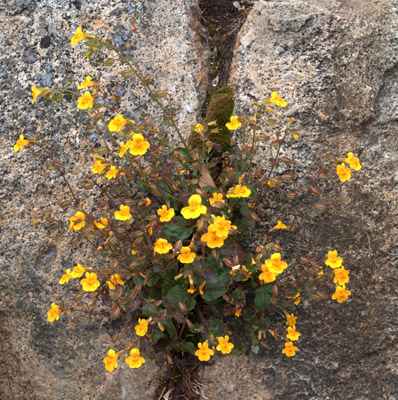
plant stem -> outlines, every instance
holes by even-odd
[[[149,83],[145,82],[142,76],[136,70],[128,59],[112,45],[111,46],[112,50],[116,52],[120,59],[127,64],[136,77],[139,79],[143,86],[145,86],[149,92],[151,96],[157,104],[162,110],[165,114],[173,126],[174,129],[178,135],[183,145],[191,157],[192,157],[191,153],[183,136],[181,132],[177,126],[173,118],[163,105],[156,96],[152,89],[150,88]]]

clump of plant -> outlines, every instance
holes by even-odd
[[[91,120],[90,128],[97,130],[104,146],[91,149],[93,164],[90,174],[80,188],[73,188],[68,177],[72,174],[88,175],[77,168],[69,169],[55,160],[49,143],[38,136],[26,138],[21,134],[14,151],[35,147],[33,155],[47,159],[47,169],[55,171],[68,186],[69,195],[58,204],[70,212],[68,222],[57,217],[55,212],[47,211],[41,220],[46,223],[59,225],[74,246],[81,240],[87,241],[107,259],[106,267],[87,266],[80,258],[60,278],[59,285],[73,284],[76,288],[76,295],[66,303],[52,304],[47,314],[49,323],[58,320],[61,314],[78,313],[92,314],[98,304],[109,309],[109,318],[123,320],[123,327],[113,338],[115,345],[103,359],[106,370],[112,373],[121,358],[131,368],[139,368],[145,361],[143,355],[172,364],[175,354],[189,354],[207,362],[218,350],[222,355],[241,350],[232,336],[234,323],[240,318],[254,345],[271,336],[285,344],[282,353],[289,357],[296,355],[300,333],[296,328],[296,308],[303,298],[326,299],[325,291],[334,286],[333,300],[344,303],[352,293],[345,287],[349,280],[349,274],[336,250],[329,251],[326,260],[317,261],[298,255],[300,261],[291,262],[283,254],[283,242],[278,234],[282,230],[291,235],[299,228],[300,212],[293,213],[290,221],[268,221],[271,228],[260,244],[253,247],[250,242],[257,223],[265,218],[256,214],[259,203],[277,187],[293,181],[296,177],[289,169],[294,160],[281,154],[282,147],[299,138],[292,119],[284,123],[274,117],[276,108],[288,105],[275,91],[264,102],[254,102],[252,116],[229,115],[227,122],[209,117],[192,127],[190,147],[162,100],[168,93],[152,89],[150,75],[142,76],[112,42],[83,32],[80,26],[72,39],[72,46],[82,41],[87,48],[86,58],[102,50],[109,55],[104,66],[120,65],[126,68],[118,72],[125,78],[137,77],[163,112],[168,125],[158,125],[150,119],[138,122],[126,117],[118,96],[108,93],[101,84],[89,76],[74,90],[32,87],[33,103],[39,96],[59,102],[66,93],[77,97],[77,109],[86,110]],[[336,173],[343,183],[351,178],[351,169],[360,170],[359,159],[349,152],[347,157],[335,160],[330,156],[322,158],[319,169],[310,180],[305,198],[317,198],[321,193],[317,185],[318,179],[333,177]],[[84,190],[98,189],[95,211],[86,206]],[[256,162],[260,143],[269,145],[270,158]],[[180,145],[167,142],[165,132],[173,128],[180,138]],[[223,89],[217,96],[224,96],[227,102],[226,111],[231,114],[231,89]],[[128,348],[119,348],[117,339],[122,334],[131,339]],[[272,315],[285,314],[286,320],[282,325],[273,323]],[[298,192],[287,192],[287,201],[297,199]],[[316,200],[314,206],[322,212],[328,207]],[[325,271],[322,266],[323,262],[331,268]],[[221,142],[216,141],[219,134],[224,136]],[[97,103],[98,96],[106,101]],[[232,143],[230,139],[232,133],[236,135]]]

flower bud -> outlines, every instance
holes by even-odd
[[[298,196],[299,195],[298,192],[290,192],[286,194],[286,197],[290,200],[296,199]]]

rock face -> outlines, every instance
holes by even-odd
[[[256,1],[238,37],[230,79],[236,94],[235,114],[249,113],[251,101],[264,99],[274,89],[290,103],[285,115],[294,116],[301,124],[300,140],[287,147],[303,177],[314,167],[316,153],[346,154],[350,150],[360,157],[363,168],[347,183],[334,182],[329,199],[333,210],[307,222],[297,238],[296,258],[306,255],[322,261],[328,250],[338,249],[350,271],[351,301],[340,304],[332,301],[304,303],[299,307],[297,328],[302,334],[297,355],[288,359],[281,354],[283,340],[267,342],[271,349],[260,348],[258,353],[220,357],[201,371],[200,380],[205,386],[203,399],[217,400],[270,399],[398,399],[397,342],[398,307],[396,277],[398,257],[398,151],[397,121],[398,117],[398,2],[391,0],[285,0]],[[81,320],[74,326],[66,314],[54,325],[45,321],[49,303],[70,297],[74,289],[61,287],[57,283],[62,273],[84,257],[86,264],[97,262],[87,249],[81,248],[77,254],[65,245],[54,245],[49,239],[55,232],[30,225],[35,215],[65,190],[51,172],[44,171],[41,161],[11,150],[21,131],[28,135],[39,133],[53,143],[60,160],[69,164],[92,165],[91,157],[79,154],[82,147],[91,147],[99,138],[81,127],[87,122],[84,112],[77,112],[75,102],[50,103],[40,100],[32,106],[30,88],[33,84],[64,86],[69,75],[78,83],[87,75],[108,84],[124,99],[122,105],[127,115],[137,120],[145,118],[151,111],[144,93],[132,82],[126,81],[100,66],[103,60],[97,57],[89,61],[83,59],[81,45],[70,47],[70,38],[79,24],[88,31],[110,37],[125,50],[141,72],[153,74],[154,87],[172,92],[177,121],[186,129],[197,121],[205,94],[208,55],[197,34],[200,29],[197,5],[195,0],[98,0],[94,2],[86,0],[6,0],[0,7],[0,99],[2,111],[0,118],[0,193],[3,215],[0,225],[0,330],[3,356],[0,365],[0,399],[33,400],[152,399],[161,370],[148,360],[141,370],[131,372],[126,365],[113,374],[106,373],[101,363],[119,326],[98,315],[94,320]]]
[[[252,101],[266,98],[273,89],[289,102],[288,113],[301,122],[301,139],[286,148],[295,159],[297,168],[307,173],[315,170],[316,153],[346,154],[349,150],[359,155],[364,168],[344,185],[335,180],[326,198],[332,206],[331,212],[303,224],[302,232],[297,235],[295,257],[307,255],[322,262],[327,250],[339,249],[344,258],[346,268],[350,269],[352,300],[339,305],[331,300],[321,303],[312,302],[301,306],[298,312],[297,329],[303,334],[298,343],[300,350],[293,359],[282,358],[283,341],[275,342],[269,350],[260,347],[259,353],[226,358],[203,370],[201,380],[209,386],[204,392],[209,399],[230,400],[249,398],[254,399],[398,399],[397,352],[397,313],[398,309],[396,277],[397,251],[397,109],[398,3],[393,1],[294,1],[256,2],[238,36],[230,80],[236,94],[236,112],[248,111]]]
[[[121,364],[119,374],[106,373],[102,361],[109,348],[113,348],[110,338],[120,327],[115,323],[109,323],[108,318],[82,319],[74,326],[66,315],[51,325],[45,316],[51,302],[70,298],[75,290],[58,285],[61,274],[78,262],[94,265],[99,262],[91,250],[82,248],[77,252],[62,244],[54,245],[48,237],[54,234],[53,229],[34,228],[31,223],[46,204],[56,204],[65,189],[53,173],[44,171],[42,161],[21,153],[14,153],[12,147],[22,132],[26,137],[38,133],[54,145],[57,159],[71,167],[80,164],[88,170],[93,160],[79,149],[100,145],[98,135],[93,131],[85,132],[86,114],[76,109],[76,100],[53,103],[40,99],[32,106],[31,85],[67,87],[66,77],[73,77],[73,87],[89,75],[95,80],[107,83],[112,90],[123,97],[122,109],[125,115],[140,122],[152,112],[151,103],[142,89],[131,79],[125,80],[116,73],[126,67],[100,67],[106,56],[84,59],[84,47],[81,43],[71,48],[70,39],[80,24],[84,30],[113,40],[129,57],[140,72],[153,75],[155,89],[170,91],[177,122],[186,130],[197,121],[205,94],[207,74],[202,74],[207,63],[207,50],[202,48],[198,33],[197,1],[182,1],[72,0],[4,0],[0,6],[0,91],[1,95],[0,196],[3,216],[0,223],[0,332],[3,345],[0,366],[0,396],[1,400],[142,399],[151,399],[158,383],[159,368],[148,360],[140,370],[133,371]]]

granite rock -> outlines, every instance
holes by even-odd
[[[353,297],[346,303],[338,304],[330,299],[319,303],[312,301],[299,305],[297,329],[302,335],[297,345],[300,350],[293,359],[281,355],[284,339],[268,340],[257,355],[250,352],[244,356],[218,357],[214,364],[203,369],[200,380],[209,386],[203,391],[208,399],[226,400],[232,397],[243,399],[391,399],[398,399],[398,352],[397,343],[398,305],[396,272],[398,248],[397,165],[397,70],[398,44],[397,40],[398,6],[397,1],[305,1],[275,0],[255,4],[238,36],[229,82],[235,90],[236,114],[250,113],[252,101],[265,99],[275,89],[290,105],[278,113],[279,117],[294,116],[300,123],[300,140],[287,142],[285,153],[295,158],[294,168],[299,177],[306,179],[316,170],[316,155],[329,153],[345,156],[349,150],[359,156],[363,168],[343,185],[336,177],[333,183],[321,186],[327,194],[322,198],[332,206],[328,213],[317,213],[302,221],[300,230],[286,250],[293,260],[305,255],[322,263],[328,250],[337,249],[342,254],[351,277],[348,285]],[[281,219],[287,216],[278,214],[278,207],[263,215]]]
[[[40,98],[32,105],[31,86],[71,87],[66,78],[71,77],[75,86],[88,76],[107,85],[110,90],[124,93],[121,111],[138,122],[152,114],[161,116],[145,92],[133,79],[125,80],[117,72],[125,68],[117,64],[111,68],[101,67],[102,57],[84,58],[84,45],[71,46],[70,39],[79,25],[85,30],[115,40],[141,73],[153,75],[154,88],[169,91],[171,104],[175,109],[177,122],[186,133],[197,122],[205,95],[207,82],[201,74],[207,62],[207,50],[202,48],[198,34],[197,1],[171,1],[70,0],[4,0],[0,6],[0,99],[1,109],[0,122],[2,139],[0,146],[0,195],[3,217],[0,223],[0,333],[4,352],[0,366],[0,399],[39,400],[148,399],[152,397],[163,371],[149,359],[140,370],[130,370],[127,365],[121,365],[115,374],[106,373],[102,361],[109,348],[115,348],[110,338],[120,327],[119,321],[110,322],[106,315],[82,319],[76,324],[72,324],[73,317],[66,315],[50,325],[45,315],[52,301],[58,303],[71,297],[76,287],[57,285],[62,272],[79,262],[88,265],[104,264],[89,247],[69,248],[65,243],[53,244],[51,239],[57,231],[53,228],[34,227],[31,223],[44,208],[57,204],[67,189],[53,173],[43,169],[43,159],[30,157],[25,151],[13,153],[13,145],[21,133],[27,136],[38,134],[54,144],[55,158],[71,168],[91,169],[92,156],[81,149],[93,147],[99,138],[83,127],[88,121],[86,113],[78,110],[76,100],[66,99],[59,103],[52,103]],[[67,221],[69,210],[65,212],[55,206],[57,214]],[[82,176],[71,178],[74,186],[81,184]],[[129,345],[122,340],[118,346]]]

